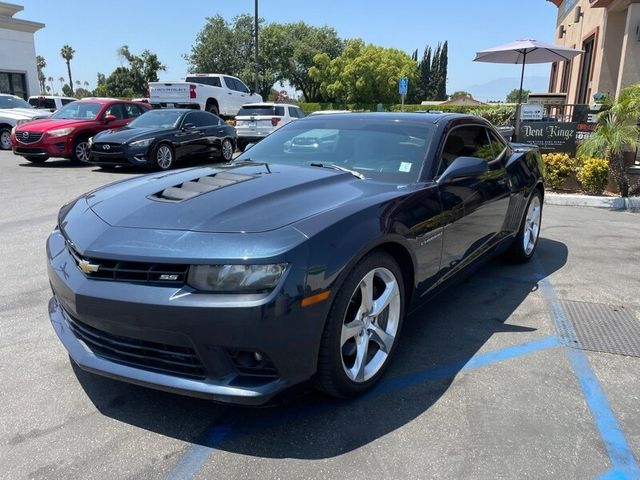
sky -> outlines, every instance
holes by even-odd
[[[421,56],[426,45],[436,46],[439,41],[449,40],[448,93],[488,83],[518,87],[520,66],[478,63],[472,61],[476,51],[520,39],[528,38],[553,42],[557,7],[545,0],[404,0],[400,1],[362,0],[259,0],[259,14],[268,22],[289,22],[302,21],[317,26],[328,25],[336,29],[341,38],[360,38],[369,43],[401,49],[410,54],[417,48]],[[229,20],[240,13],[254,13],[254,0],[106,0],[11,0],[26,7],[16,17],[45,23],[46,27],[35,34],[36,52],[47,60],[46,76],[55,78],[55,86],[59,88],[58,77],[67,76],[65,64],[59,53],[62,45],[69,44],[77,51],[71,65],[73,78],[94,86],[97,72],[108,74],[122,63],[115,52],[126,43],[135,54],[147,49],[156,53],[168,69],[159,75],[161,80],[179,80],[187,74],[187,63],[183,57],[190,49],[207,16],[220,14]],[[525,76],[525,86],[544,88],[550,65],[528,65]]]

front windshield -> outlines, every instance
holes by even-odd
[[[246,160],[278,164],[301,165],[321,164],[325,166],[335,165],[361,173],[364,177],[382,181],[403,184],[417,182],[432,135],[432,125],[424,123],[387,120],[378,115],[369,119],[365,115],[354,118],[350,115],[338,115],[293,122],[276,131],[237,158],[237,163]]]
[[[99,103],[81,102],[73,102],[62,107],[49,118],[59,119],[95,120],[96,119],[103,105]]]
[[[23,108],[33,109],[33,107],[27,102],[21,98],[9,95],[0,95],[0,109],[4,109]]]
[[[168,129],[176,127],[184,112],[167,110],[153,110],[145,113],[131,122],[128,126],[131,128]]]

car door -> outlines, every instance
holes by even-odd
[[[250,90],[242,81],[238,79],[234,79],[236,87],[236,89],[239,94],[239,99],[240,103],[238,109],[239,110],[243,105],[252,101],[252,96]]]
[[[231,114],[236,115],[243,103],[241,98],[240,93],[237,89],[236,80],[232,77],[227,76],[223,76],[224,81],[227,88],[227,96],[229,101],[228,103],[232,110]]]
[[[468,124],[457,126],[449,130],[443,142],[439,157],[439,166],[436,178],[458,157],[464,156],[484,159],[488,165],[488,171],[480,175],[452,179],[439,186],[443,212],[449,217],[443,231],[442,279],[446,278],[475,259],[495,245],[502,237],[510,196],[510,189],[505,167],[510,148],[483,124]]]
[[[202,122],[198,115],[205,112],[194,111],[184,115],[181,125],[174,135],[174,146],[177,158],[182,157],[188,157],[202,154],[205,150],[206,143],[205,134],[202,128]]]
[[[108,115],[112,115],[116,118],[109,123],[109,128],[114,129],[120,128],[124,126],[132,120],[127,118],[125,113],[124,104],[120,103],[114,103],[109,106],[105,111],[103,117],[104,119]]]
[[[224,138],[225,128],[226,124],[217,116],[208,112],[194,112],[192,115],[195,122],[198,127],[202,132],[200,153],[209,156],[220,151],[221,145]]]

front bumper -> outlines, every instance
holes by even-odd
[[[50,321],[72,359],[84,370],[120,380],[162,390],[224,402],[251,405],[264,404],[285,388],[309,379],[316,371],[317,356],[328,305],[320,304],[302,309],[297,293],[299,284],[304,281],[304,273],[291,268],[277,289],[267,295],[218,295],[195,293],[188,287],[145,284],[87,278],[77,266],[58,229],[48,239],[48,275],[54,295],[49,305]],[[157,349],[161,346],[173,349],[190,349],[195,353],[204,372],[201,376],[186,375],[138,365],[126,359],[113,357],[95,348],[96,342],[106,342],[126,350],[135,342]],[[254,375],[239,367],[235,356],[237,352],[259,352],[274,369]],[[89,341],[77,334],[77,323],[90,331]],[[176,358],[163,352],[161,359],[172,361]]]
[[[70,157],[72,153],[73,145],[72,137],[68,136],[54,137],[50,137],[45,133],[38,141],[27,143],[18,140],[16,134],[12,135],[12,145],[13,153],[20,156],[47,157]],[[19,134],[22,132],[16,132]]]
[[[123,145],[120,151],[111,153],[97,150],[95,147],[91,147],[89,162],[87,163],[98,165],[148,165],[148,153],[149,147],[133,148],[128,148]]]

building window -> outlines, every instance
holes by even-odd
[[[586,104],[589,98],[593,59],[595,54],[594,50],[595,42],[595,36],[592,36],[584,42],[582,49],[583,49],[581,69],[576,100],[576,104]]]
[[[568,93],[571,78],[572,60],[568,60],[563,63],[563,71],[562,75],[560,88],[560,92],[564,93]]]
[[[18,96],[26,100],[28,97],[26,85],[26,75],[22,73],[0,72],[0,93],[6,93]]]
[[[553,62],[551,69],[549,92],[552,93],[556,91],[556,85],[558,68],[558,64],[557,62]]]

